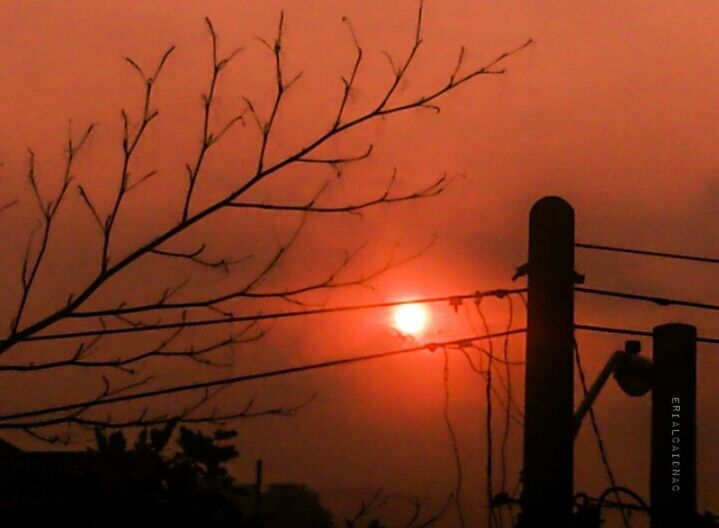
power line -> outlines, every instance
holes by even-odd
[[[516,329],[507,332],[503,332],[441,342],[428,343],[413,347],[384,352],[303,365],[281,369],[219,379],[210,381],[179,385],[131,394],[62,405],[4,415],[0,416],[0,422],[60,412],[82,410],[92,407],[104,406],[121,402],[150,398],[163,395],[221,386],[225,386],[254,380],[281,376],[301,372],[339,366],[427,350],[432,352],[438,348],[507,336],[525,332],[527,329]]]
[[[101,335],[108,335],[144,332],[185,327],[208,326],[240,322],[249,322],[325,314],[370,309],[387,308],[407,304],[424,304],[442,302],[448,302],[453,306],[457,306],[467,299],[480,299],[486,297],[492,297],[503,298],[508,295],[522,294],[527,288],[517,288],[515,289],[497,289],[451,296],[421,298],[370,304],[354,305],[270,313],[242,316],[234,316],[211,319],[182,321],[118,328],[112,328],[30,336],[22,339],[23,342],[34,341],[42,341],[90,337]],[[1,345],[9,340],[1,340]]]
[[[649,337],[653,336],[653,332],[633,329],[623,328],[608,327],[593,325],[589,325],[575,324],[574,327],[577,330],[582,330],[603,333],[607,333],[636,336]]]
[[[624,486],[616,486],[616,487],[605,490],[598,499],[594,501],[600,510],[604,507],[619,508],[622,510],[638,510],[649,514],[650,508],[646,501],[636,492]],[[621,501],[617,502],[611,502],[606,500],[606,497],[611,493],[617,493],[621,492],[626,494],[633,498],[637,503],[636,505],[622,503]]]
[[[609,290],[580,287],[575,287],[575,291],[585,293],[635,300],[650,302],[662,306],[668,306],[672,305],[711,310],[719,310],[719,305],[715,304],[683,300],[679,299],[645,295]]]
[[[450,437],[454,455],[456,468],[456,476],[454,497],[456,509],[460,523],[461,528],[465,527],[464,515],[461,502],[461,496],[463,480],[463,473],[457,437],[451,420],[450,411],[450,383],[449,378],[450,374],[449,361],[449,353],[447,347],[443,348],[444,363],[443,374],[444,396],[444,404],[443,411],[445,424]]]
[[[492,397],[491,399],[493,384],[493,366],[494,350],[492,341],[490,341],[486,376],[485,394],[486,402],[485,429],[485,434],[487,445],[486,459],[485,463],[486,483],[487,501],[490,506],[487,513],[488,517],[486,525],[490,528],[496,526],[496,512],[491,506],[493,495],[493,433],[492,424],[493,416]],[[487,319],[479,303],[475,303],[475,309],[482,322],[485,333],[490,333],[490,331]]]
[[[653,332],[626,328],[611,327],[592,325],[587,325],[577,324],[573,327],[578,330],[590,331],[594,332],[627,335],[646,337],[653,337]],[[705,337],[698,336],[696,341],[700,343],[715,344],[719,344],[719,338]]]
[[[586,249],[625,253],[626,253],[674,259],[719,264],[719,258],[714,258],[677,253],[660,252],[656,251],[631,248],[624,248],[612,246],[582,243],[575,243],[575,247]]]
[[[601,460],[607,474],[611,487],[614,491],[617,502],[622,505],[621,498],[617,490],[617,486],[615,477],[610,465],[608,456],[594,410],[591,405],[589,408],[589,414],[593,432],[595,437],[600,454]],[[586,398],[588,394],[586,379],[581,360],[581,356],[579,352],[579,344],[575,338],[573,342],[574,353],[584,396]],[[620,511],[625,528],[631,528],[625,511],[620,509]]]

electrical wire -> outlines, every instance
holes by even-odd
[[[92,407],[104,406],[121,402],[151,398],[163,395],[184,392],[213,387],[230,385],[260,379],[277,377],[295,373],[327,368],[423,351],[428,351],[432,352],[441,347],[456,345],[463,343],[487,340],[511,334],[521,334],[527,329],[516,329],[509,332],[503,332],[441,342],[434,342],[407,348],[321,362],[280,369],[224,378],[203,382],[178,385],[131,394],[60,405],[33,410],[13,413],[0,416],[0,422],[59,412],[83,410]]]
[[[627,299],[644,301],[653,303],[662,306],[668,306],[672,305],[719,311],[719,304],[715,304],[699,302],[670,298],[629,293],[617,291],[592,288],[576,287],[573,289],[578,292]]]
[[[594,435],[596,439],[600,454],[601,459],[604,466],[611,485],[610,489],[614,490],[615,496],[618,503],[621,504],[621,499],[613,472],[611,468],[595,414],[592,405],[589,408],[589,415]],[[588,390],[584,371],[582,366],[578,342],[574,338],[573,345],[577,367],[581,382],[582,389],[585,397],[587,396]],[[632,528],[624,510],[620,508],[620,511],[625,528]]]
[[[615,495],[619,492],[625,493],[631,497],[637,502],[636,506],[624,504],[620,502],[615,506],[621,509],[637,509],[649,513],[650,508],[646,501],[637,493],[629,488],[622,486],[615,486],[605,490],[597,500],[598,506],[600,510],[604,507],[614,507],[614,505],[608,502],[605,498],[611,493],[615,493]]]
[[[459,305],[463,299],[480,299],[486,297],[492,297],[503,298],[508,295],[522,294],[527,288],[520,288],[516,289],[497,289],[451,296],[419,298],[406,300],[367,304],[349,305],[333,307],[259,314],[254,315],[225,317],[213,319],[176,321],[176,322],[118,328],[108,328],[92,330],[30,336],[23,338],[21,342],[38,341],[91,337],[101,335],[123,334],[162,330],[183,327],[207,326],[241,322],[249,322],[280,319],[324,314],[393,307],[408,304],[423,304],[443,302],[448,302],[454,306]],[[0,340],[1,345],[11,340]]]
[[[486,404],[486,437],[487,443],[486,466],[488,517],[488,527],[497,526],[499,523],[496,516],[497,512],[492,506],[493,494],[493,433],[492,429],[493,413],[492,399],[493,379],[493,360],[495,356],[493,344],[493,340],[489,339],[488,342],[489,351],[485,390]],[[475,309],[481,320],[486,335],[491,335],[487,319],[481,307],[481,299],[475,299]]]
[[[506,492],[506,445],[508,440],[510,419],[523,428],[523,422],[512,414],[510,407],[514,406],[519,416],[523,418],[523,413],[514,400],[512,391],[510,366],[519,365],[524,365],[525,361],[510,361],[508,357],[509,336],[505,336],[503,358],[494,354],[492,341],[489,342],[490,351],[475,345],[471,346],[488,357],[488,367],[484,371],[476,365],[466,350],[463,352],[471,368],[485,379],[487,388],[497,399],[504,411],[505,420],[501,450],[501,489]],[[494,362],[504,365],[507,373],[506,383],[501,375],[501,371],[497,372],[499,379],[507,393],[507,399],[506,404],[492,382],[493,378],[489,373],[494,367]],[[504,520],[501,512],[492,508],[494,499],[492,487],[488,485],[490,526],[504,526]],[[492,411],[491,396],[487,396],[488,406],[488,435],[488,457],[492,456],[492,443],[491,433]],[[488,322],[477,300],[475,306],[486,333],[490,333]],[[509,316],[506,330],[510,330],[513,323],[513,305],[512,298],[508,296],[509,306]],[[468,310],[464,311],[470,326],[476,333],[480,333],[471,318]],[[488,483],[493,482],[491,458],[488,458]]]
[[[574,328],[577,330],[605,333],[628,335],[644,337],[654,337],[652,332],[626,328],[610,327],[593,325],[575,324]],[[698,343],[715,344],[719,344],[719,338],[697,336],[696,340]]]
[[[495,396],[504,410],[506,411],[508,404],[512,406],[517,414],[511,413],[511,420],[520,427],[524,427],[523,418],[523,413],[515,401],[512,400],[507,403],[502,398],[497,389],[493,387],[492,391]],[[486,380],[486,371],[482,369],[474,363],[474,361],[467,351],[467,347],[458,346],[456,349],[462,352],[467,360],[469,365],[472,370],[481,376]],[[480,347],[471,347],[475,349],[480,350]]]
[[[500,487],[502,491],[506,491],[506,478],[507,474],[506,461],[506,452],[511,426],[509,404],[506,409],[504,425],[501,448],[501,474]],[[510,402],[513,398],[512,377],[512,371],[509,364],[509,336],[505,336],[503,347],[503,355],[505,367],[505,371],[507,382],[507,397]],[[511,330],[513,324],[514,312],[514,307],[512,297],[507,297],[508,303],[508,321],[506,331]]]
[[[575,247],[586,249],[633,254],[673,259],[708,263],[719,264],[719,259],[715,258],[677,253],[661,252],[649,250],[602,245],[583,243],[575,243]]]
[[[469,344],[470,346],[459,345],[471,369],[481,376],[486,382],[487,378],[487,371],[476,365],[470,354],[466,349],[472,349],[479,352],[488,358],[491,356],[493,361],[504,365],[508,367],[513,366],[522,366],[527,363],[523,361],[512,361],[492,354],[485,348],[477,346],[473,344]],[[510,414],[510,419],[520,427],[524,427],[523,420],[523,411],[517,404],[513,398],[507,383],[499,376],[500,381],[507,392],[508,398],[505,402],[498,390],[492,385],[492,392],[497,400],[500,404],[505,412]],[[464,310],[467,322],[471,329],[477,334],[483,333],[477,328],[472,320],[468,307],[464,304]],[[508,340],[509,336],[505,336],[505,345],[508,344]],[[512,406],[517,415],[511,413]],[[508,295],[507,299],[512,299]]]
[[[442,347],[444,358],[443,378],[444,388],[444,420],[451,439],[456,468],[456,480],[454,498],[457,512],[461,527],[465,528],[465,522],[464,515],[461,503],[461,493],[463,481],[463,476],[460,453],[456,434],[452,424],[449,409],[450,397],[449,378],[450,374],[449,361],[449,355],[447,347]]]

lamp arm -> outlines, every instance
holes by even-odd
[[[581,426],[582,421],[590,409],[609,377],[612,373],[621,357],[627,352],[616,350],[600,373],[581,403],[574,413],[573,420],[573,435],[575,438]]]

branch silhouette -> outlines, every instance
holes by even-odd
[[[240,106],[223,119],[219,114],[218,91],[224,72],[242,57],[242,46],[222,52],[219,36],[211,19],[205,19],[210,45],[210,75],[201,99],[197,149],[184,164],[181,195],[172,221],[142,238],[134,238],[128,248],[119,234],[125,227],[144,220],[135,218],[127,198],[143,200],[142,187],[162,173],[156,167],[140,170],[141,153],[152,140],[150,132],[160,118],[156,94],[174,60],[176,46],[169,46],[149,69],[130,57],[123,58],[142,85],[142,100],[139,109],[120,109],[120,167],[113,177],[108,169],[108,185],[115,188],[108,203],[75,177],[77,157],[87,149],[96,128],[92,123],[78,135],[69,130],[60,187],[49,200],[41,182],[33,150],[29,150],[27,180],[40,222],[30,235],[19,268],[20,292],[0,343],[0,371],[26,373],[67,369],[86,369],[99,375],[104,390],[89,402],[98,403],[130,387],[152,382],[141,374],[143,365],[152,360],[190,360],[218,369],[228,364],[217,359],[216,352],[257,342],[269,331],[258,321],[246,320],[242,329],[219,338],[204,336],[201,343],[182,331],[192,326],[188,314],[194,310],[208,311],[232,319],[236,302],[249,303],[259,315],[264,301],[282,301],[306,307],[309,293],[370,285],[373,279],[423,254],[427,247],[406,255],[391,254],[382,265],[349,273],[363,247],[345,251],[337,265],[329,265],[320,278],[286,280],[279,286],[268,286],[292,251],[300,244],[310,217],[343,214],[361,216],[370,208],[433,198],[445,192],[452,179],[443,174],[428,183],[400,193],[394,188],[400,172],[394,169],[384,189],[368,198],[332,201],[327,197],[328,183],[321,185],[309,200],[287,201],[281,196],[258,200],[254,191],[297,166],[329,167],[339,178],[345,166],[361,163],[373,156],[374,144],[368,144],[356,151],[329,157],[322,154],[322,148],[376,120],[415,110],[439,110],[440,99],[476,78],[504,74],[506,61],[531,44],[531,39],[480,67],[466,68],[464,47],[448,79],[427,89],[423,95],[403,100],[400,87],[411,78],[412,66],[423,48],[424,5],[419,1],[413,39],[402,61],[386,54],[393,72],[386,87],[375,94],[377,102],[367,110],[354,112],[349,100],[357,89],[366,54],[349,19],[343,19],[355,50],[346,76],[340,76],[341,90],[336,107],[328,109],[325,128],[288,154],[274,155],[278,126],[285,116],[286,95],[302,81],[302,71],[289,72],[285,61],[285,15],[281,12],[273,39],[257,39],[269,52],[273,68],[271,104],[266,112],[249,97],[242,97]],[[211,219],[250,210],[300,217],[290,235],[262,260],[247,246],[244,257],[233,257],[207,239],[188,239],[188,234]],[[51,272],[58,263],[49,259],[49,247],[61,239],[60,216],[85,216],[97,229],[100,248],[97,258],[82,257],[93,266],[92,275],[74,289],[59,306],[48,306],[48,295],[38,287],[40,274]],[[180,416],[144,415],[129,421],[85,416],[86,407],[42,422],[3,424],[36,435],[32,428],[63,424],[122,427],[154,425],[172,419],[197,422],[292,413],[305,405],[256,410],[253,406],[198,415],[205,402]],[[236,169],[234,186],[218,197],[201,196],[201,182],[209,177],[208,160],[221,142],[228,142],[237,128],[258,139],[249,173]],[[166,325],[169,332],[155,344],[122,346],[108,320],[127,330]],[[27,347],[55,329],[80,333],[66,345],[37,361]],[[132,275],[153,264],[152,259],[189,265],[189,271],[171,274],[128,288]],[[218,292],[191,291],[187,285],[207,273],[222,273],[232,280]],[[99,335],[88,336],[76,327],[82,321],[104,330]],[[130,380],[114,387],[102,369],[109,369]],[[15,206],[22,199],[9,197],[0,202],[0,214]],[[76,191],[81,212],[70,210],[68,198]],[[159,282],[165,288],[159,296],[152,293]],[[57,283],[58,292],[68,285]]]

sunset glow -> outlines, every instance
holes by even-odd
[[[428,320],[428,315],[426,310],[423,306],[416,304],[410,304],[397,307],[394,312],[393,322],[396,329],[403,334],[414,335],[418,335],[422,333],[426,327]]]
[[[719,383],[719,126],[719,0],[643,2],[546,2],[442,0],[220,0],[156,1],[38,0],[0,2],[0,182],[0,527],[44,528],[45,518],[80,528],[143,525],[140,516],[190,528],[307,527],[511,528],[592,524],[606,528],[691,527],[700,522],[719,528]]]

